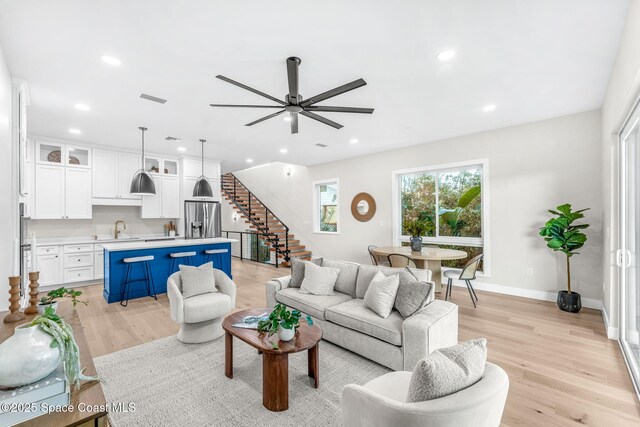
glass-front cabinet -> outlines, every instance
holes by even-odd
[[[178,175],[178,160],[172,159],[165,159],[149,156],[145,158],[145,169],[150,173],[165,175]]]
[[[89,148],[73,145],[68,145],[46,140],[39,140],[36,145],[36,162],[40,164],[45,164],[61,166],[80,167],[89,168],[91,165],[91,151]]]

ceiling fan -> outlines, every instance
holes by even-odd
[[[284,101],[221,75],[215,77],[278,103],[280,105],[241,105],[219,104],[209,104],[213,107],[269,108],[276,108],[281,110],[244,125],[251,126],[287,112],[290,114],[291,134],[298,134],[298,114],[302,115],[337,129],[342,129],[342,125],[315,113],[318,112],[331,112],[373,114],[374,108],[327,106],[318,106],[314,104],[366,85],[366,83],[362,78],[314,96],[305,100],[299,93],[299,67],[302,59],[296,57],[289,57],[286,61],[289,93],[285,97]]]

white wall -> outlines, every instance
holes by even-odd
[[[14,177],[13,160],[13,152],[11,116],[12,82],[2,48],[0,45],[0,144],[3,154],[0,159],[0,200],[4,206],[0,209],[0,311],[6,310],[8,306],[8,276],[14,275],[14,258],[16,245],[14,241],[16,210],[16,183]]]
[[[162,219],[140,219],[140,207],[130,206],[93,206],[93,218],[89,220],[29,220],[29,233],[35,232],[37,238],[72,237],[87,237],[95,235],[114,235],[115,220],[125,220],[127,227],[126,232],[131,235],[152,234],[163,234],[165,225],[170,220]],[[183,234],[182,230],[178,230],[178,234]]]
[[[317,255],[368,263],[367,245],[392,245],[392,171],[409,168],[488,158],[490,174],[490,213],[491,277],[479,279],[487,283],[512,287],[516,290],[533,291],[539,296],[562,289],[566,281],[563,256],[549,251],[536,232],[548,216],[546,210],[568,201],[578,208],[592,208],[587,213],[587,220],[592,226],[586,231],[589,241],[580,255],[573,258],[572,277],[575,289],[597,306],[601,300],[602,214],[600,147],[601,143],[600,111],[594,111],[462,137],[419,145],[305,168],[277,163],[237,172],[236,176],[292,228],[292,232]],[[312,217],[312,181],[340,178],[340,235],[313,234]],[[373,219],[366,223],[357,222],[350,214],[350,201],[358,192],[368,192],[375,198],[378,210]],[[232,214],[227,206],[223,216],[228,220]],[[528,266],[534,269],[534,276],[526,276]],[[291,177],[284,174],[287,167],[292,167]]]
[[[603,201],[603,222],[605,226],[605,234],[603,242],[603,258],[604,270],[603,279],[604,297],[603,302],[609,323],[609,337],[616,337],[618,324],[618,272],[615,263],[615,253],[619,247],[617,210],[618,200],[617,196],[618,190],[617,186],[618,172],[616,165],[616,160],[618,155],[617,144],[617,135],[633,105],[640,95],[640,0],[631,0],[622,37],[602,109],[602,144],[601,148],[603,177],[602,183]]]

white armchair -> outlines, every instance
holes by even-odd
[[[184,299],[182,293],[182,282],[180,272],[176,272],[168,278],[167,293],[170,305],[170,313],[172,320],[181,325],[177,337],[183,343],[200,343],[210,341],[220,337],[224,334],[222,327],[223,316],[227,314],[235,307],[236,299],[236,284],[222,271],[214,268],[214,279],[218,292],[197,295]]]
[[[496,427],[500,425],[509,387],[509,379],[505,371],[496,365],[487,362],[483,378],[472,386],[451,395],[428,401],[416,403],[406,403],[406,399],[412,372],[404,371],[391,372],[373,380],[362,386],[351,384],[344,387],[342,394],[342,404],[344,425],[349,427],[372,426],[394,426],[398,427],[413,426],[448,427]]]

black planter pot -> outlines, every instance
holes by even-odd
[[[573,313],[577,313],[582,309],[581,300],[581,295],[575,292],[569,293],[566,291],[559,291],[557,298],[557,305],[560,310]]]

